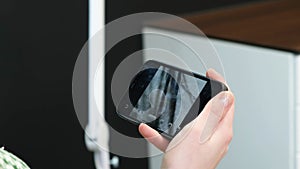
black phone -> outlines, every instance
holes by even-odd
[[[150,60],[145,63],[137,74],[132,79],[127,90],[119,103],[117,107],[117,114],[121,117],[135,124],[145,123],[147,124],[168,139],[172,139],[183,127],[194,119],[200,114],[204,107],[210,99],[222,91],[227,91],[228,89],[225,84],[215,80],[210,79],[204,76],[153,60]]]

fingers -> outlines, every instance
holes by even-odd
[[[217,145],[223,146],[229,144],[232,138],[233,134],[233,129],[232,129],[234,117],[234,97],[232,93],[231,96],[228,96],[233,100],[233,104],[229,107],[228,111],[224,113],[223,117],[216,128],[216,130],[214,134],[211,138],[211,141]],[[207,77],[208,77],[212,79],[217,80],[226,84],[226,82],[224,78],[218,73],[213,69],[209,69],[206,73]],[[226,148],[227,150],[227,145]]]
[[[221,82],[226,84],[226,82],[223,76],[217,72],[213,69],[212,70],[211,68],[207,70],[206,75],[206,76],[210,78]]]
[[[203,124],[198,124],[203,126],[204,125],[203,129],[201,133],[200,139],[200,143],[202,143],[202,144],[209,140],[212,135],[222,119],[225,117],[227,113],[231,108],[234,102],[234,97],[232,93],[230,92],[221,92],[210,101],[208,106],[204,109],[202,113],[208,114],[206,121],[201,120],[200,122]]]
[[[232,139],[233,135],[233,129],[234,111],[234,103],[230,108],[225,116],[220,122],[216,129],[215,133],[214,134],[211,138],[210,140],[211,144],[218,149],[223,149],[227,150],[228,148],[228,146]]]
[[[164,152],[166,149],[169,143],[170,142],[166,139],[155,130],[148,126],[148,125],[141,123],[138,128],[141,135],[147,140],[159,149]]]

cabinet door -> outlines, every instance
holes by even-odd
[[[236,106],[234,126],[234,138],[230,146],[230,150],[225,158],[221,163],[220,168],[241,168],[248,169],[252,168],[261,169],[268,168],[277,169],[288,168],[290,169],[295,168],[295,109],[294,103],[295,99],[295,89],[294,85],[295,81],[294,63],[295,57],[292,53],[269,49],[221,41],[213,40],[217,50],[222,60],[228,83],[235,94],[236,98]]]

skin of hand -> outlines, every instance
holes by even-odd
[[[197,118],[184,127],[170,142],[155,130],[145,124],[139,124],[139,131],[141,135],[158,148],[165,153],[163,159],[161,169],[214,169],[226,153],[233,136],[234,101],[234,95],[229,91],[220,93],[209,101]],[[220,81],[227,84],[222,76],[212,69],[210,69],[206,72],[206,76],[212,79]]]

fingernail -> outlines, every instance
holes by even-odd
[[[231,94],[227,92],[223,92],[219,94],[214,98],[213,99],[211,105],[210,112],[208,116],[207,120],[200,137],[200,143],[202,144],[208,141],[214,132],[219,123],[219,122],[226,113],[230,108],[233,104],[233,98]]]

